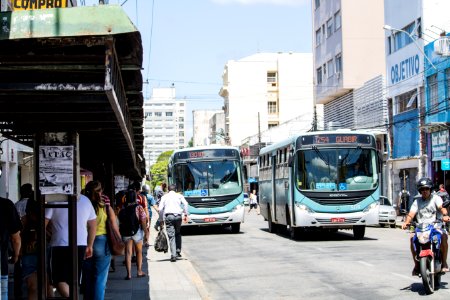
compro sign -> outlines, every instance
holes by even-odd
[[[64,8],[68,6],[68,0],[11,0],[12,11],[13,9],[14,11],[21,10],[33,10],[38,9],[59,8]]]

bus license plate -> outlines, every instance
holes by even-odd
[[[345,222],[345,218],[331,218],[331,222],[334,223],[343,223]]]
[[[210,218],[204,218],[204,221],[207,222],[215,222],[216,220],[216,218],[212,217],[208,217]]]

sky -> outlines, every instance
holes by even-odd
[[[311,0],[109,0],[109,4],[121,5],[140,32],[144,51],[143,74],[144,85],[143,90],[144,99],[150,98],[154,87],[169,87],[174,84],[176,91],[176,98],[187,100],[187,116],[186,136],[190,139],[192,135],[192,110],[207,109],[221,109],[224,100],[218,94],[222,85],[222,73],[228,60],[238,60],[256,53],[269,52],[290,52],[311,53],[312,47]],[[85,0],[86,5],[93,5],[99,1]]]

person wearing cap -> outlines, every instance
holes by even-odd
[[[158,207],[160,216],[160,220],[164,220],[166,227],[167,234],[169,239],[169,243],[171,252],[171,262],[176,262],[177,258],[181,258],[181,248],[182,244],[181,231],[181,225],[183,220],[187,223],[188,210],[188,204],[184,197],[180,194],[176,193],[176,187],[173,183],[168,188],[169,192],[163,196],[162,195],[161,201]]]
[[[418,223],[426,223],[431,224],[439,218],[439,211],[442,215],[442,219],[445,223],[450,221],[448,214],[447,209],[442,206],[443,202],[441,197],[436,194],[432,194],[431,191],[433,184],[430,178],[423,177],[417,182],[417,189],[420,194],[414,201],[407,216],[405,221],[402,226],[402,229],[406,229],[412,220],[416,217]],[[443,230],[441,237],[442,268],[441,272],[448,272],[447,257],[448,250],[447,235]],[[411,238],[410,248],[413,259],[415,265],[411,275],[418,276],[420,273],[420,268],[419,263],[416,259],[416,254],[413,239],[413,235]]]

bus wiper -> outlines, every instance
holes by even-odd
[[[329,162],[320,151],[316,146],[312,146],[312,148],[316,153],[321,160],[324,161],[327,166],[329,166]]]

